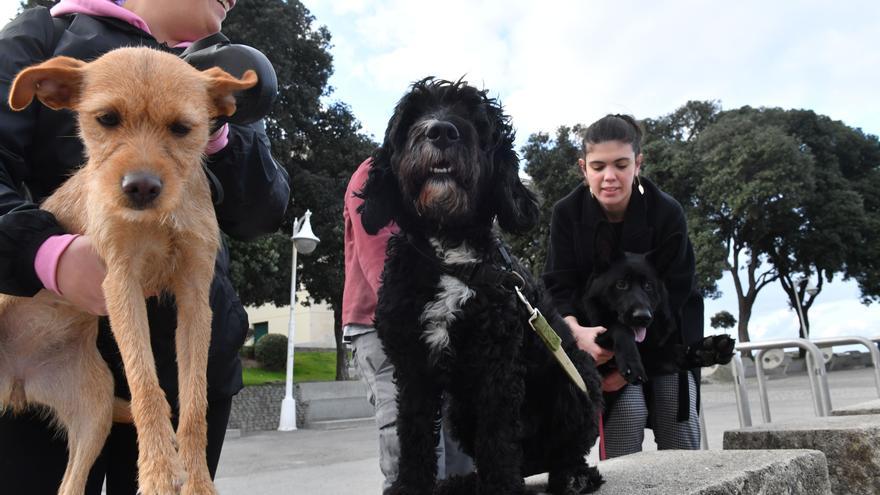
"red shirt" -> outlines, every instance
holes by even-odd
[[[367,234],[363,227],[357,209],[364,201],[353,194],[362,190],[366,182],[371,165],[371,158],[362,163],[351,177],[344,197],[344,228],[345,277],[342,310],[342,325],[358,324],[372,327],[381,275],[384,267],[388,239],[399,230],[393,222],[384,227],[374,236]]]

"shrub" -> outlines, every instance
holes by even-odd
[[[286,336],[279,334],[269,334],[262,337],[255,346],[255,357],[264,369],[277,371],[285,369],[286,364],[288,340]]]

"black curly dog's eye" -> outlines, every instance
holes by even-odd
[[[630,286],[629,281],[625,280],[618,280],[615,285],[616,289],[621,290],[628,290]]]
[[[108,112],[98,115],[96,118],[97,122],[103,126],[107,128],[113,128],[118,126],[120,122],[120,118],[117,112]]]
[[[647,281],[643,283],[643,289],[647,292],[653,292],[654,288],[653,282]]]

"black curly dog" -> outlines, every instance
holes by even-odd
[[[670,343],[669,338],[675,332],[676,326],[669,306],[667,290],[663,282],[663,269],[670,265],[681,242],[682,233],[675,234],[664,240],[659,247],[645,254],[623,252],[615,246],[613,229],[606,223],[601,223],[597,229],[594,245],[594,271],[587,283],[582,302],[590,326],[602,325],[608,330],[597,336],[596,343],[602,347],[614,351],[614,361],[599,367],[603,374],[615,367],[629,383],[645,383],[648,378],[642,363],[639,347],[667,354],[672,358],[662,359],[662,371],[668,373],[729,362],[733,357],[735,340],[726,334],[709,336],[691,346]]]
[[[396,371],[399,412],[397,427],[401,448],[399,476],[387,494],[470,493],[493,494],[524,494],[524,476],[549,471],[548,490],[557,495],[594,492],[603,480],[584,458],[598,437],[597,414],[601,404],[600,380],[592,357],[576,348],[567,325],[543,296],[543,290],[492,233],[495,220],[506,232],[523,233],[534,226],[538,217],[536,198],[519,180],[513,131],[498,102],[468,84],[428,78],[414,84],[397,105],[381,147],[374,153],[371,171],[363,191],[362,222],[367,232],[373,233],[393,220],[402,231],[390,240],[376,314],[377,332]],[[434,426],[444,392],[450,403],[445,410],[453,435],[476,463],[475,474],[444,481],[435,487],[437,433]],[[588,386],[588,395],[575,387],[528,323],[529,315],[513,290],[519,286],[530,302],[539,308],[563,340],[563,348]]]

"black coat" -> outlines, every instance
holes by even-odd
[[[126,46],[145,46],[175,52],[146,33],[120,20],[78,14],[66,17],[65,30],[56,32],[55,26],[46,8],[26,10],[0,32],[0,140],[0,292],[20,296],[31,296],[44,287],[34,272],[33,262],[37,249],[49,236],[63,232],[51,213],[37,209],[37,204],[52,193],[85,160],[82,143],[77,137],[75,114],[66,110],[54,111],[36,102],[23,111],[14,113],[7,105],[9,89],[16,74],[24,68],[57,55],[64,55],[89,61],[115,48]],[[232,238],[249,239],[277,230],[284,215],[290,193],[287,174],[272,158],[268,140],[262,125],[238,126],[230,124],[228,146],[207,158],[207,164],[224,188],[224,201],[214,208],[221,230]],[[233,396],[242,386],[238,350],[243,343],[248,325],[247,316],[229,280],[229,258],[226,247],[222,246],[217,259],[210,297],[213,316],[208,372],[209,398],[221,398]],[[152,340],[160,381],[169,398],[177,397],[176,370],[173,338],[176,322],[175,306],[151,298],[148,303]],[[103,318],[98,344],[116,376],[117,395],[128,397],[120,358],[106,322]]]
[[[696,288],[694,251],[687,234],[687,225],[681,205],[673,198],[661,190],[648,179],[640,178],[645,193],[641,194],[634,188],[623,222],[620,243],[621,250],[636,253],[645,253],[660,246],[663,241],[675,233],[684,233],[677,257],[667,269],[664,280],[669,295],[670,305],[678,330],[662,349],[650,348],[643,344],[638,345],[646,372],[651,376],[668,373],[675,356],[670,347],[679,344],[694,344],[704,337],[704,315],[703,300]],[[608,220],[597,200],[591,196],[588,188],[583,183],[554,205],[551,223],[550,242],[543,277],[544,282],[562,316],[574,315],[582,324],[589,319],[580,312],[578,303],[593,270],[595,233],[597,224]],[[680,374],[679,419],[687,417],[688,386]],[[606,395],[606,404],[613,404],[615,397]],[[699,370],[694,370],[695,381],[699,384]],[[646,391],[650,393],[650,383]]]

